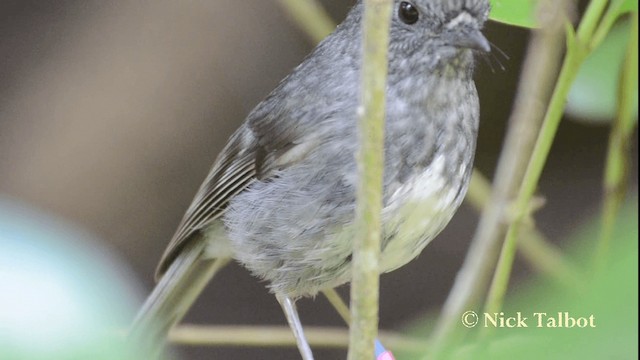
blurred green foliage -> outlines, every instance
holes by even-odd
[[[598,123],[609,122],[615,117],[618,106],[618,92],[620,80],[620,73],[626,52],[629,36],[629,21],[622,21],[614,27],[600,46],[589,56],[581,67],[579,74],[568,97],[567,112],[575,117],[585,121]],[[491,0],[492,9],[490,16],[492,20],[521,27],[532,28],[536,27],[536,13],[539,0]],[[618,0],[611,2],[610,6],[618,6],[616,17],[638,10],[638,0]],[[636,102],[636,118],[637,116],[637,100]],[[638,93],[636,88],[636,98]]]
[[[620,78],[629,39],[630,21],[624,20],[615,25],[602,43],[584,62],[569,94],[566,111],[570,114],[583,121],[599,123],[605,122],[609,123],[615,118],[618,106]],[[636,101],[636,118],[637,116],[637,96],[638,92],[636,87],[635,95]]]
[[[624,13],[634,11],[638,11],[638,0],[625,0],[623,4],[621,5],[620,9],[620,13]]]
[[[491,0],[491,11],[490,18],[495,21],[517,26],[531,28],[535,27],[536,21],[536,11],[538,0]]]
[[[479,323],[469,330],[460,322],[459,327],[460,333],[466,336],[466,342],[451,351],[451,359],[565,359],[638,359],[638,200],[634,195],[620,214],[618,219],[612,252],[611,262],[605,270],[597,274],[592,272],[593,252],[599,233],[599,222],[596,217],[567,240],[568,254],[583,270],[586,285],[582,288],[564,288],[542,277],[537,278],[522,284],[515,284],[503,310],[505,317],[517,317],[518,313],[526,319],[527,328],[496,328],[484,320],[482,311],[473,309],[480,315]],[[558,317],[558,313],[565,313],[574,318],[587,318],[593,315],[595,327],[538,327],[538,319],[533,313],[547,313],[549,317]],[[417,327],[420,333],[427,332],[435,320],[430,317]],[[397,352],[397,359],[415,359],[417,355]],[[541,316],[543,325],[547,324],[545,316]]]
[[[491,11],[490,18],[495,21],[517,26],[529,28],[536,28],[536,11],[540,0],[491,0]],[[617,0],[618,2],[623,1],[619,8],[619,15],[633,11],[638,11],[638,0]],[[614,0],[613,5],[616,5]]]

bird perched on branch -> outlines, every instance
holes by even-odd
[[[281,304],[295,335],[303,358],[312,359],[295,307],[295,300],[350,281],[354,213],[356,201],[357,168],[355,156],[358,142],[357,113],[360,98],[361,38],[364,4],[358,1],[341,24],[252,111],[221,152],[178,227],[161,260],[156,273],[158,283],[136,318],[131,335],[132,341],[150,345],[159,344],[170,328],[181,319],[212,276],[231,259],[237,260],[259,278],[264,279]],[[450,220],[464,197],[471,173],[478,127],[479,103],[473,79],[474,51],[489,52],[490,47],[481,30],[489,12],[488,0],[395,0],[390,29],[385,124],[382,229],[380,272],[387,272],[402,266],[417,256]]]

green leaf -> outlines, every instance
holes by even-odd
[[[536,9],[539,0],[491,0],[491,8],[490,19],[507,24],[523,27],[530,28],[536,27]]]
[[[638,9],[638,0],[626,0],[621,6],[619,13],[622,14],[629,12],[636,11],[637,13]]]
[[[609,123],[616,115],[618,104],[618,95],[621,71],[628,43],[630,29],[628,20],[615,25],[602,43],[586,60],[583,64],[569,94],[566,111],[576,119],[592,123]]]

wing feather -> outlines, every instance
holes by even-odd
[[[182,219],[173,237],[165,251],[156,270],[156,279],[159,279],[187,242],[194,234],[222,215],[231,198],[251,184],[256,179],[255,155],[256,141],[250,130],[244,126],[236,131],[218,157],[211,170],[204,181]]]
[[[311,131],[311,135],[303,136],[292,112],[272,106],[277,102],[281,88],[287,83],[284,82],[252,112],[247,120],[232,136],[218,157],[181,221],[179,226],[163,255],[156,271],[156,280],[162,275],[188,241],[198,232],[223,215],[230,200],[249,186],[253,181],[262,181],[303,159],[317,146],[321,145],[320,136],[317,132]]]

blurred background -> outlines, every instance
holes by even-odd
[[[276,1],[252,0],[183,1],[1,0],[0,11],[0,195],[52,215],[89,233],[105,254],[115,257],[136,287],[139,304],[152,288],[154,269],[177,224],[224,142],[250,111],[313,48],[313,43],[298,29]],[[608,134],[608,124],[573,117],[563,121],[538,191],[549,201],[535,216],[539,229],[562,249],[562,240],[587,219],[598,213]],[[463,259],[479,215],[464,204],[451,223],[417,260],[381,278],[381,329],[400,329],[421,314],[442,305]],[[476,165],[487,177],[492,175],[501,146],[528,38],[528,31],[489,22],[485,35],[510,58],[497,56],[504,70],[495,61],[478,63],[476,78],[482,113]],[[235,263],[215,278],[184,321],[196,323],[286,325],[278,304],[261,283]],[[174,347],[175,359],[293,359],[298,355],[295,349],[265,349]],[[342,326],[340,318],[322,297],[298,302],[303,324]],[[342,0],[324,0],[324,4],[337,22],[342,19],[353,2]],[[318,359],[344,358],[343,350],[318,350]],[[517,262],[515,284],[531,274],[523,261]],[[637,190],[637,166],[634,160],[630,189]]]

